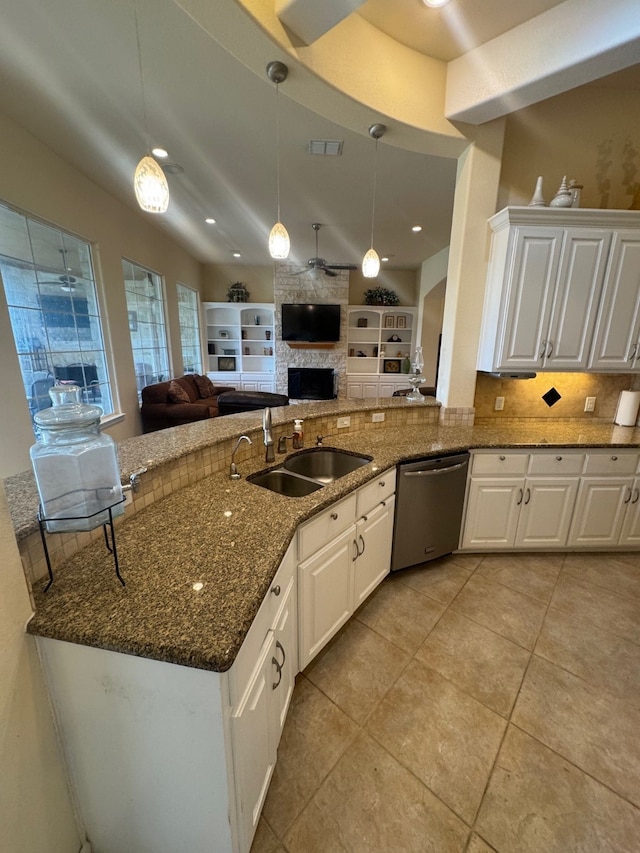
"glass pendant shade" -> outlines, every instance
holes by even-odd
[[[365,254],[362,263],[362,273],[365,278],[376,278],[380,269],[380,259],[375,249],[371,248]]]
[[[274,259],[282,260],[287,259],[290,251],[290,239],[287,231],[285,227],[281,222],[277,222],[273,227],[270,233],[268,242],[270,255]]]
[[[165,174],[155,160],[147,155],[141,159],[136,168],[134,178],[134,187],[136,198],[140,207],[147,212],[158,213],[163,213],[167,210],[169,202],[169,189]]]

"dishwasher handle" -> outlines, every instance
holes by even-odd
[[[430,476],[453,472],[461,469],[467,466],[469,462],[465,461],[456,465],[417,471],[406,471],[402,472],[402,476],[409,477],[419,477]]]

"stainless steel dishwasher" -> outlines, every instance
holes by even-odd
[[[391,571],[402,569],[445,555],[458,548],[469,459],[469,454],[465,452],[425,459],[415,462],[399,464],[398,471]]]

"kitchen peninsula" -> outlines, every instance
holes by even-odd
[[[119,585],[103,541],[98,539],[63,562],[48,593],[34,585],[36,612],[27,629],[39,639],[61,724],[66,753],[90,836],[101,839],[100,850],[129,849],[133,837],[140,853],[176,850],[179,838],[193,851],[248,851],[275,759],[287,701],[277,707],[279,722],[275,725],[271,697],[287,662],[289,670],[282,678],[291,690],[297,667],[296,531],[323,512],[336,511],[395,468],[398,462],[472,448],[520,448],[532,451],[561,448],[640,448],[640,430],[580,422],[513,426],[438,425],[439,406],[434,399],[423,406],[398,399],[307,404],[273,411],[274,438],[290,433],[294,415],[305,418],[306,447],[313,446],[316,433],[325,436],[324,444],[372,457],[370,463],[303,498],[287,498],[247,482],[246,476],[266,468],[260,418],[254,412],[216,419],[210,424],[194,424],[130,440],[119,447],[123,479],[144,466],[142,496],[158,498],[116,526],[124,588]],[[8,488],[16,529],[25,539],[33,530],[26,475],[20,475]],[[243,479],[229,479],[230,450],[242,432],[252,437],[235,458]],[[337,430],[336,417],[350,417],[350,427]],[[372,423],[372,413],[384,412],[386,421]],[[267,622],[265,609],[280,604]],[[163,497],[163,481],[174,490]]]

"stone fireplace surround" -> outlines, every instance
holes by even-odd
[[[275,262],[274,291],[275,315],[274,319],[275,339],[275,380],[277,393],[288,394],[288,367],[313,367],[334,369],[338,375],[337,392],[338,399],[345,399],[347,390],[346,375],[347,351],[347,307],[349,303],[349,271],[337,271],[336,277],[330,277],[323,274],[315,280],[310,273],[291,275],[296,268],[293,264]],[[291,347],[282,340],[281,317],[281,307],[283,303],[305,303],[340,304],[341,311],[340,341],[329,348],[316,348],[313,344],[303,347]]]

